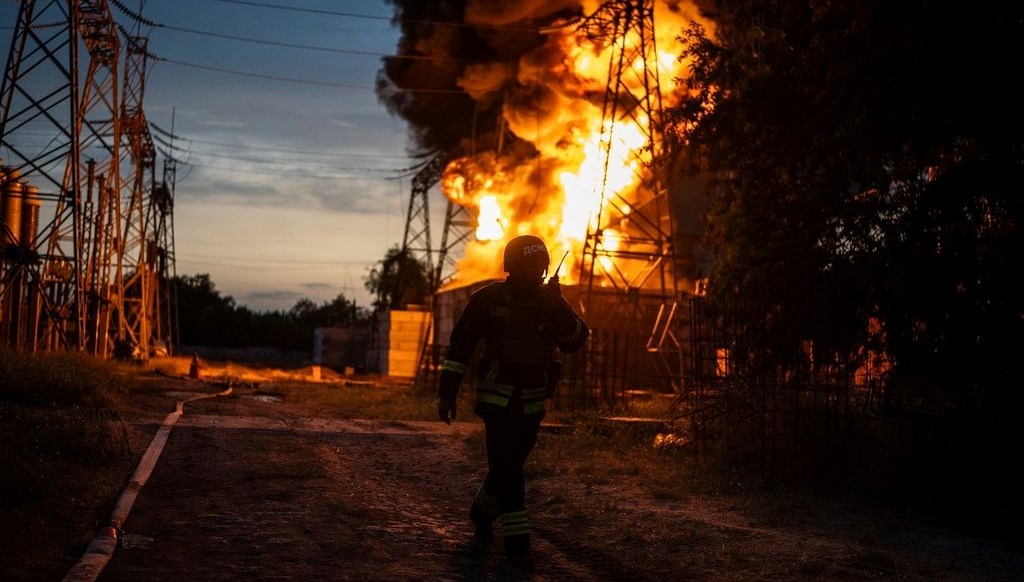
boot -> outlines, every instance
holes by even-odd
[[[477,504],[473,502],[470,512],[470,518],[474,525],[474,540],[479,544],[489,544],[494,540],[493,529],[493,523],[496,516],[489,516],[479,509]]]
[[[521,535],[504,536],[504,545],[507,563],[516,568],[529,570],[534,568],[534,560],[531,554],[530,539],[530,534],[519,534]]]

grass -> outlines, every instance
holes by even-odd
[[[127,392],[133,372],[126,367],[80,354],[16,354],[8,350],[0,350],[0,467],[4,467],[4,478],[0,483],[0,495],[16,504],[47,497],[53,487],[61,487],[69,466],[88,466],[115,463],[129,452],[129,436],[118,410]]]
[[[314,414],[339,418],[356,418],[402,420],[432,420],[437,417],[434,393],[414,387],[410,380],[372,375],[361,375],[357,377],[345,377],[327,368],[319,370],[320,379],[315,381],[311,365],[289,369],[225,361],[201,360],[201,378],[206,382],[240,387],[238,393],[250,389],[255,393],[278,398],[284,401],[307,406]],[[164,376],[183,377],[188,375],[192,357],[172,357],[154,361],[150,365],[154,371]],[[460,419],[468,419],[472,414],[468,395],[464,394],[464,406],[460,412]]]
[[[46,354],[20,353],[0,347],[0,402],[33,406],[91,406],[108,407],[116,404],[127,390],[132,372],[128,368],[109,361],[100,360],[86,354],[74,353]]]
[[[592,486],[615,484],[623,477],[638,480],[654,498],[669,500],[686,498],[690,491],[682,485],[694,480],[695,476],[688,459],[679,451],[655,449],[652,440],[630,428],[610,429],[598,423],[596,416],[575,418],[573,432],[554,434],[542,434],[527,466],[531,475],[541,477],[569,473],[577,474]]]
[[[137,370],[129,366],[101,360],[79,353],[43,354],[16,353],[0,348],[0,500],[0,523],[18,535],[4,537],[0,557],[13,579],[54,579],[65,572],[56,571],[64,554],[81,553],[81,548],[109,518],[109,512],[145,446],[146,435],[122,422],[121,411]]]

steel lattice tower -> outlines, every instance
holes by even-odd
[[[28,212],[15,231],[13,218],[5,213],[2,278],[0,282],[0,323],[6,342],[27,350],[87,349],[98,355],[108,355],[119,340],[147,344],[149,311],[139,294],[146,265],[148,193],[152,189],[153,155],[141,108],[145,42],[130,36],[123,87],[120,72],[122,49],[118,29],[106,0],[22,2],[0,91],[0,145],[5,156],[4,208],[13,210],[20,195],[21,209]],[[126,287],[138,301],[126,310]]]
[[[428,281],[431,291],[436,290],[438,280],[435,270],[435,260],[431,232],[429,206],[429,191],[438,181],[448,159],[444,152],[439,152],[421,166],[418,172],[413,176],[410,196],[403,238],[402,251],[410,253],[427,267]]]
[[[474,231],[475,220],[465,208],[447,200],[443,227],[439,246],[434,248],[431,236],[428,199],[430,190],[438,183],[447,165],[452,159],[450,152],[438,152],[413,176],[412,187],[402,248],[411,251],[428,266],[432,293],[440,288],[456,271],[456,255]]]
[[[159,290],[155,280],[156,270],[156,235],[158,231],[158,207],[154,198],[156,163],[156,152],[143,109],[143,101],[147,60],[147,39],[139,36],[128,36],[126,45],[124,85],[124,99],[121,116],[126,148],[130,155],[132,173],[124,177],[127,189],[123,254],[126,272],[124,278],[124,322],[121,339],[130,341],[145,358],[150,352],[150,342],[153,337],[158,337],[151,328],[158,320],[156,309],[160,302],[156,295]]]
[[[432,322],[426,331],[422,347],[416,381],[418,385],[429,384],[443,354],[438,353],[439,338],[435,337],[438,328],[436,321],[439,316],[433,296],[456,271],[455,254],[473,232],[475,222],[469,211],[447,199],[444,223],[439,247],[434,248],[431,237],[429,210],[429,192],[440,180],[447,165],[452,158],[451,152],[439,151],[414,175],[402,250],[411,251],[428,266],[431,297],[430,306],[433,316]]]
[[[624,324],[638,326],[645,336],[645,349],[673,390],[678,392],[683,366],[683,355],[677,332],[679,300],[673,239],[674,224],[663,176],[666,166],[663,145],[662,106],[654,28],[654,0],[608,0],[593,14],[578,20],[575,31],[582,41],[610,48],[609,74],[603,100],[601,148],[605,159],[604,173],[598,186],[601,202],[600,211],[588,224],[580,265],[580,294],[590,324],[596,328],[613,328]],[[618,133],[628,123],[643,132],[645,144],[632,161],[638,187],[627,192],[612,191],[607,184],[609,162],[621,152]]]
[[[153,337],[162,339],[169,354],[174,352],[179,336],[176,288],[176,263],[174,231],[174,197],[177,168],[177,159],[167,155],[164,160],[163,181],[154,188],[153,195],[154,236],[156,268],[155,312],[157,316],[154,322]]]

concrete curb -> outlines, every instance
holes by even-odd
[[[141,489],[148,479],[168,439],[171,429],[183,413],[184,404],[203,399],[229,395],[233,392],[230,387],[221,392],[203,394],[176,403],[175,411],[166,416],[149,446],[140,460],[128,484],[117,501],[112,512],[109,524],[102,529],[89,544],[79,561],[62,580],[65,582],[90,582],[95,580],[114,553],[122,534],[122,527]]]

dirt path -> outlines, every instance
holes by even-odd
[[[465,497],[479,476],[462,437],[479,426],[468,424],[453,429],[436,423],[291,419],[259,417],[184,416],[174,428],[167,447],[124,526],[124,542],[98,579],[104,581],[209,580],[466,580],[522,578],[522,573],[505,564],[499,544],[482,554],[468,542],[472,533],[466,518]],[[606,573],[564,555],[539,535],[536,554],[545,567],[530,577],[536,580],[610,580]]]
[[[467,514],[468,501],[484,471],[475,423],[458,423],[454,428],[432,422],[323,419],[299,408],[233,398],[205,401],[187,410],[173,429],[160,459],[124,524],[123,543],[100,574],[98,581],[375,580],[601,580],[747,582],[753,580],[828,580],[979,581],[1020,580],[1024,571],[1024,555],[1018,547],[923,525],[898,516],[863,513],[836,505],[767,505],[743,496],[709,495],[656,499],[631,475],[596,476],[583,465],[570,464],[556,471],[535,470],[527,487],[538,567],[530,574],[506,565],[499,538],[489,552],[474,551]],[[160,422],[155,416],[135,422]]]

